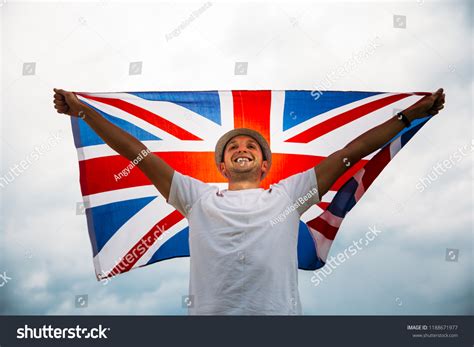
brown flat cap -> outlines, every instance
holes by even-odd
[[[261,179],[263,180],[266,175],[270,169],[272,161],[272,154],[268,143],[264,137],[258,132],[254,130],[247,128],[237,128],[228,132],[221,136],[216,145],[215,150],[215,162],[217,167],[220,172],[219,165],[223,160],[223,156],[225,147],[230,140],[234,137],[241,135],[246,135],[251,137],[256,140],[258,144],[259,144],[263,154],[263,160],[266,160],[268,163],[268,170],[264,174]]]

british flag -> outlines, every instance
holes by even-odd
[[[94,109],[111,122],[129,133],[145,144],[149,150],[162,158],[177,171],[222,188],[227,188],[227,183],[217,170],[213,160],[215,144],[221,135],[234,128],[245,127],[257,130],[269,141],[273,155],[272,169],[262,183],[264,188],[289,176],[311,168],[364,132],[388,119],[398,110],[404,110],[428,93],[407,93],[322,91],[296,90],[236,90],[232,91],[177,91],[98,93],[75,93],[80,100]],[[167,202],[141,171],[113,150],[80,118],[71,117],[74,139],[79,161],[80,182],[97,278],[101,279],[170,258],[189,256],[187,220]],[[319,204],[313,206],[302,216],[299,227],[298,262],[300,269],[313,270],[324,265],[332,243],[345,216],[361,198],[370,185],[392,158],[431,117],[429,116],[415,121],[385,144],[382,148],[352,166],[334,184]]]

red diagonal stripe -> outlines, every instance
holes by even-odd
[[[365,172],[362,178],[362,181],[366,191],[372,183],[389,162],[391,160],[390,155],[390,145],[387,145],[386,147],[379,151],[365,167]]]
[[[413,94],[396,94],[398,95],[393,95],[377,100],[368,103],[342,113],[318,124],[285,141],[285,142],[306,143],[310,142],[332,131],[349,123],[374,111],[411,95]]]
[[[330,203],[331,202],[321,202],[317,204],[321,209],[326,210]]]
[[[326,237],[326,238],[330,240],[334,240],[337,233],[339,229],[339,227],[335,227],[331,225],[325,220],[318,216],[318,217],[307,222],[306,224],[310,227],[316,230]]]
[[[178,211],[176,210],[157,223],[132,247],[110,273],[103,278],[115,276],[117,274],[129,271],[146,252],[149,248],[158,238],[164,230],[168,230],[185,217]]]
[[[75,93],[89,99],[94,100],[118,108],[143,120],[154,126],[155,126],[163,130],[181,140],[202,140],[202,139],[173,123],[160,116],[145,109],[122,100],[114,98],[107,98],[97,97],[79,93]]]

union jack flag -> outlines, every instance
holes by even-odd
[[[407,108],[428,93],[347,92],[335,91],[280,90],[238,90],[234,91],[183,91],[99,93],[75,93],[81,101],[93,108],[105,118],[141,141],[152,152],[158,155],[177,171],[222,188],[227,188],[227,183],[214,165],[214,147],[220,136],[233,128],[245,127],[257,130],[268,140],[273,154],[273,165],[268,175],[262,182],[263,189],[289,176],[311,168],[364,132],[388,119],[395,111]],[[189,256],[187,220],[165,200],[144,174],[129,161],[115,152],[80,118],[71,117],[74,140],[78,155],[81,187],[97,278],[101,279],[170,258]],[[349,168],[334,184],[319,204],[313,206],[302,216],[299,227],[298,262],[300,269],[313,270],[323,266],[332,243],[345,216],[361,198],[370,185],[392,158],[431,117],[418,119],[394,137],[381,148]]]

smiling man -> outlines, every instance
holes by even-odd
[[[319,201],[315,171],[311,169],[288,178],[273,185],[267,190],[260,188],[260,183],[270,169],[272,156],[268,143],[259,133],[251,129],[239,128],[224,134],[217,143],[215,150],[215,160],[216,166],[229,183],[228,189],[222,190],[175,171],[171,186],[168,202],[180,211],[188,220],[190,231],[189,239],[191,264],[189,292],[195,304],[190,309],[190,314],[301,314],[301,306],[298,292],[297,263],[297,234],[300,217],[308,208]],[[312,198],[280,222],[272,223],[275,218],[309,192],[313,192]]]
[[[271,170],[272,156],[268,143],[262,135],[252,129],[242,128],[231,130],[219,139],[215,148],[215,163],[217,168],[228,181],[228,188],[223,190],[176,171],[155,154],[146,156],[137,165],[155,186],[165,199],[188,219],[190,255],[190,314],[235,315],[289,315],[302,313],[298,290],[298,275],[297,252],[298,227],[301,215],[320,200],[338,178],[351,166],[383,145],[397,134],[414,119],[436,114],[444,107],[445,97],[443,90],[439,89],[390,119],[359,136],[344,147],[330,155],[314,167],[286,178],[266,189],[260,188],[260,182]],[[140,141],[107,120],[87,105],[80,102],[74,93],[55,89],[54,101],[57,112],[80,117],[114,150],[131,161],[147,149]]]

